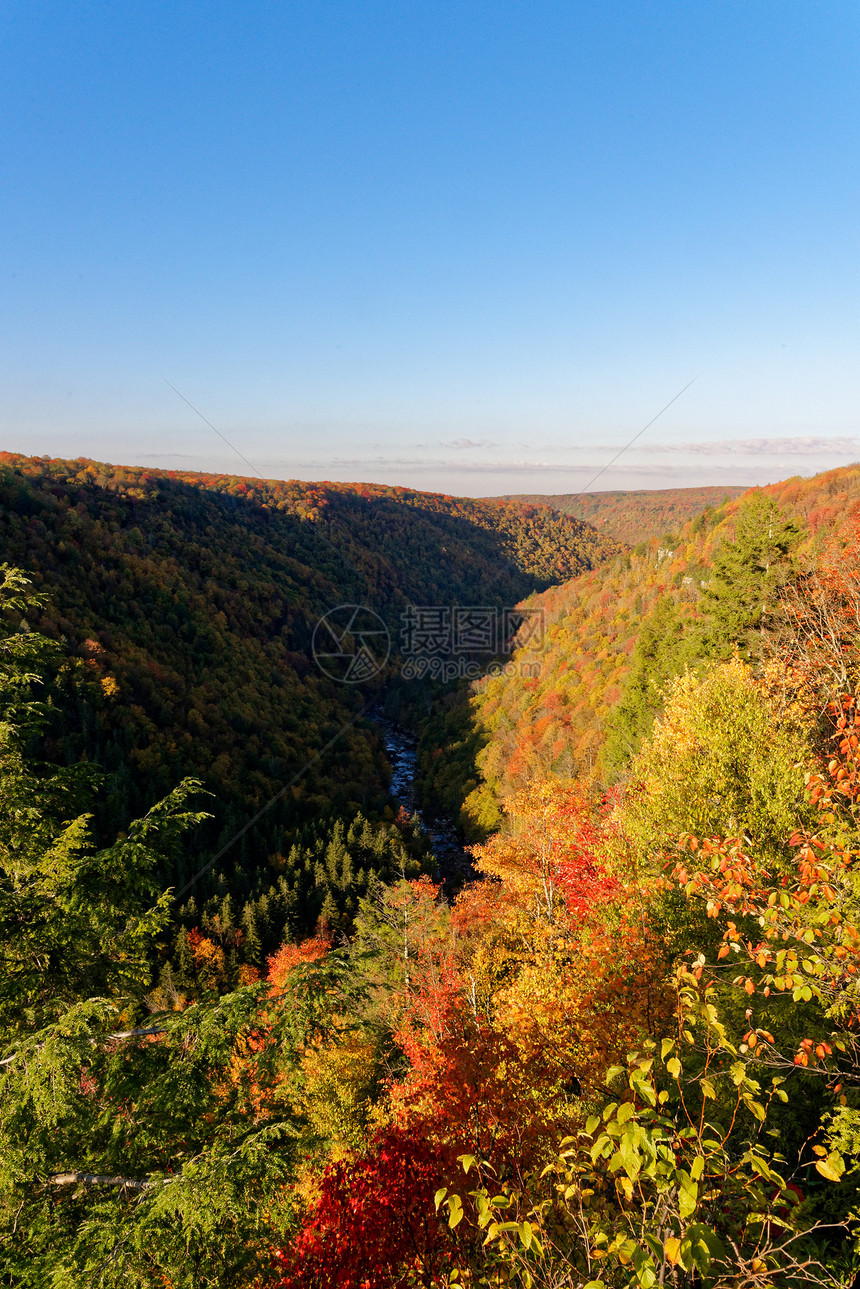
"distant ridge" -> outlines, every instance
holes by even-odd
[[[536,504],[543,503],[594,525],[599,531],[616,540],[632,545],[674,531],[709,507],[716,508],[724,501],[734,499],[749,489],[745,486],[711,486],[655,490],[613,491],[579,494],[509,494],[504,500]]]

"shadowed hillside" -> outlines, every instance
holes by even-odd
[[[49,727],[47,753],[60,761],[95,760],[107,773],[100,823],[113,830],[189,774],[199,777],[211,792],[214,820],[203,834],[204,846],[221,844],[284,785],[296,780],[264,820],[235,847],[235,858],[251,868],[286,849],[297,824],[320,815],[382,809],[388,766],[376,731],[360,720],[321,752],[385,681],[385,673],[360,692],[323,676],[312,659],[313,629],[321,616],[342,603],[370,605],[386,620],[396,654],[402,610],[407,604],[511,604],[616,552],[617,545],[580,521],[543,508],[511,502],[484,502],[368,485],[309,484],[117,467],[83,459],[72,462],[4,455],[0,460],[0,539],[4,560],[24,570],[47,599],[39,621],[31,624],[62,643],[70,656],[56,676],[57,692],[74,692],[61,722]],[[198,860],[186,855],[172,875],[179,885]]]

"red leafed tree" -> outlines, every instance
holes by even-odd
[[[854,691],[860,666],[860,519],[855,515],[844,525],[839,534],[830,538],[818,553],[814,566],[786,586],[782,594],[782,607],[787,637],[776,640],[781,664],[787,663],[811,689],[831,699],[834,695]]]
[[[316,961],[324,957],[331,948],[331,940],[324,936],[317,936],[303,941],[298,944],[287,943],[268,959],[268,979],[276,991],[281,992],[286,989],[289,972],[301,964]]]
[[[317,1201],[292,1246],[274,1256],[279,1275],[272,1289],[404,1289],[408,1285],[432,1286],[439,1283],[438,1276],[450,1263],[453,1241],[446,1222],[436,1215],[434,1196],[441,1182],[437,1155],[419,1137],[390,1126],[377,1134],[367,1151],[357,1158],[330,1163],[323,1176]]]

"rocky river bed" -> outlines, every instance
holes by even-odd
[[[445,814],[418,808],[416,797],[417,753],[417,739],[411,732],[383,715],[380,710],[373,710],[368,714],[383,734],[386,750],[392,769],[390,795],[411,815],[417,815],[430,840],[438,864],[440,877],[446,887],[458,886],[474,874],[473,862],[453,820]]]

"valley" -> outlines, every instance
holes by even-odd
[[[283,1289],[584,1283],[583,1257],[601,1266],[599,1289],[648,1289],[651,1284],[794,1284],[812,1258],[827,1286],[848,1283],[856,1172],[860,907],[858,903],[860,466],[715,499],[706,489],[579,499],[601,529],[532,498],[479,501],[376,486],[268,482],[6,456],[0,462],[0,520],[4,557],[0,651],[0,926],[2,930],[0,1188],[9,1225],[8,1283],[43,1284],[60,1248],[69,1284]],[[661,1243],[640,1234],[660,1219],[674,1232]]]

